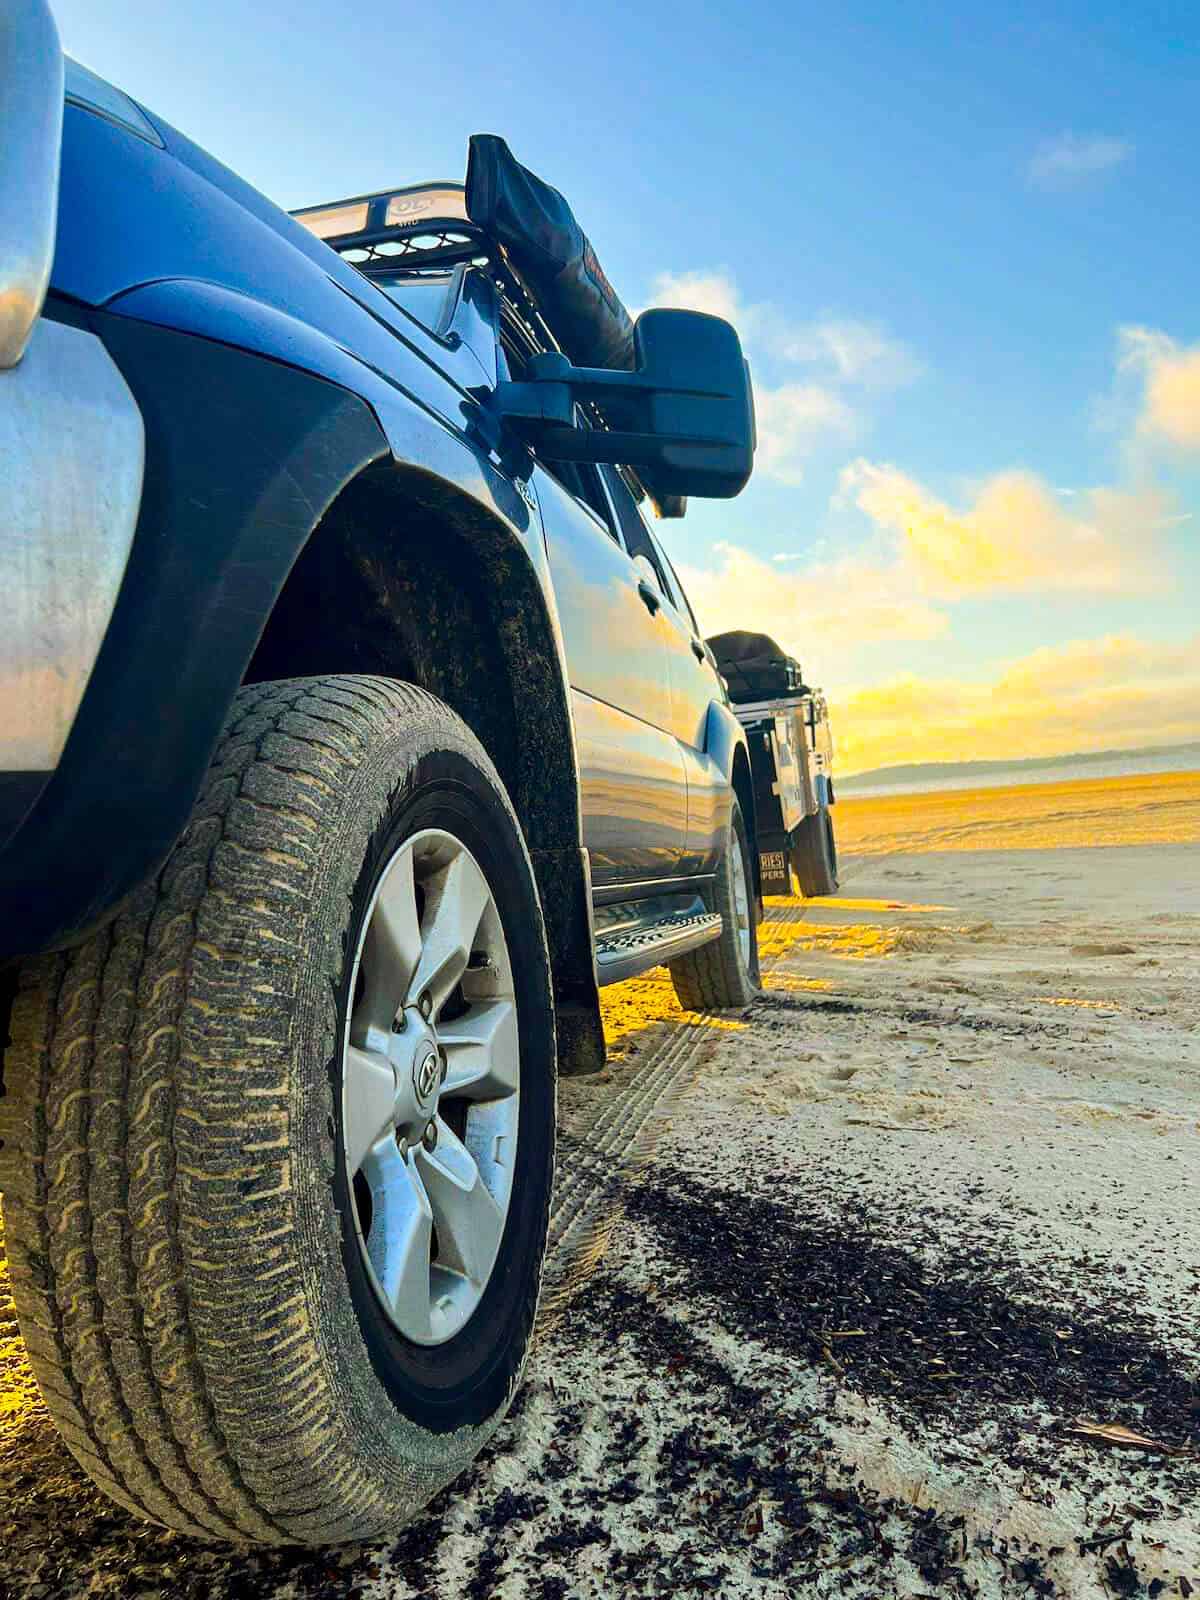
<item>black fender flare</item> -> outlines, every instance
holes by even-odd
[[[367,402],[331,382],[215,342],[105,313],[76,313],[102,337],[134,393],[146,423],[147,471],[138,527],[120,595],[59,766],[0,856],[0,960],[72,943],[104,920],[164,859],[188,818],[232,699],[282,582],[321,515],[353,476],[389,453],[388,443]]]
[[[748,835],[755,889],[761,915],[761,886],[757,820],[755,811],[752,772],[747,737],[744,729],[728,705],[715,701],[710,706],[705,731],[706,751],[718,766],[739,798]]]
[[[748,767],[749,761],[749,751],[745,732],[737,718],[727,705],[714,700],[710,705],[705,728],[705,750],[732,786],[739,750]]]

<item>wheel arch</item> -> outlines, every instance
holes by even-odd
[[[752,771],[745,731],[728,705],[715,701],[710,705],[705,734],[706,751],[728,779],[741,807],[750,847],[755,894],[761,908],[761,880]]]
[[[733,788],[741,809],[749,844],[755,896],[759,904],[760,916],[762,908],[761,867],[758,848],[753,779],[749,757],[744,741],[734,747],[732,775],[731,779]]]
[[[578,775],[561,640],[538,562],[540,543],[531,550],[504,522],[451,482],[389,458],[368,465],[347,484],[313,528],[275,601],[243,680],[248,682],[340,672],[369,673],[415,683],[443,700],[475,732],[499,771],[521,823],[537,879],[553,966],[562,1071],[593,1070],[604,1058],[595,981],[588,877],[581,839]]]

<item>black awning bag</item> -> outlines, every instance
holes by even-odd
[[[734,704],[745,704],[797,695],[806,691],[799,662],[784,651],[769,635],[736,630],[712,637],[707,642],[728,685],[730,698]]]
[[[574,366],[636,371],[632,319],[604,273],[592,247],[562,194],[517,162],[503,137],[478,133],[470,137],[466,185],[467,217],[501,245],[533,294],[541,314],[563,353]],[[664,517],[684,516],[687,499],[657,490],[653,467],[637,470],[637,475]],[[604,408],[606,422],[616,429],[633,425],[614,397]]]
[[[467,217],[502,245],[520,274],[526,279],[542,314],[564,353],[575,366],[634,370],[633,323],[606,277],[590,243],[561,194],[516,161],[505,141],[497,135],[477,134],[470,137],[466,187]]]

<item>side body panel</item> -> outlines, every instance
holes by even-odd
[[[706,656],[697,655],[690,619],[667,599],[662,612],[670,635],[669,660],[672,700],[672,726],[686,770],[688,796],[686,837],[680,870],[697,875],[714,871],[725,843],[730,817],[730,768],[720,766],[708,748],[710,712],[719,702],[720,688],[717,677]]]
[[[457,340],[441,340],[258,192],[163,122],[164,148],[77,106],[68,104],[65,111],[57,247],[51,283],[55,290],[89,306],[108,305],[130,289],[178,278],[215,285],[280,311],[341,346],[453,423],[457,417],[457,393],[483,381],[484,374],[470,348]]]
[[[59,768],[0,864],[0,895],[15,911],[0,934],[0,959],[16,945],[22,954],[78,933],[154,867],[185,820],[221,722],[284,580],[327,506],[355,475],[389,455],[426,503],[457,497],[457,516],[510,547],[534,578],[557,669],[549,669],[562,703],[547,720],[571,735],[562,654],[548,567],[525,457],[502,465],[480,421],[478,394],[487,370],[460,338],[436,339],[265,199],[168,129],[167,148],[75,105],[66,106],[59,236],[47,326],[51,340],[103,338],[147,419],[146,487],[125,583]],[[578,853],[578,801],[573,754],[568,748],[561,808]],[[36,905],[39,875],[55,880],[54,904]],[[107,794],[91,794],[112,751]],[[461,315],[480,316],[473,299]],[[487,294],[479,281],[463,292]]]
[[[163,123],[132,130],[78,104],[67,104],[57,240],[48,322],[101,337],[133,393],[146,429],[145,489],[122,588],[59,762],[0,855],[0,961],[75,942],[109,917],[158,868],[186,821],[229,706],[297,560],[335,502],[366,479],[386,502],[447,522],[487,573],[505,573],[492,623],[516,662],[511,692],[523,743],[512,754],[510,786],[524,811],[551,944],[562,1070],[594,1069],[604,1059],[593,968],[588,863],[580,841],[578,779],[561,636],[526,451],[503,458],[479,400],[496,376],[464,336],[491,314],[486,279],[465,283],[453,324],[438,338],[253,189]]]
[[[649,579],[660,602],[654,619],[666,650],[669,705],[664,726],[671,734],[684,769],[687,794],[685,832],[678,868],[682,874],[705,876],[715,871],[725,847],[732,803],[732,765],[716,760],[709,744],[710,709],[724,701],[722,685],[703,641],[699,639],[676,573],[646,524],[626,482],[612,469],[603,469],[604,482],[626,548]]]
[[[636,574],[628,557],[595,516],[544,471],[535,476],[566,659],[578,753],[584,842],[589,854],[594,885],[668,877],[679,870],[686,825],[686,779],[682,757],[670,731],[671,701],[667,644],[660,617],[651,614],[637,593]]]

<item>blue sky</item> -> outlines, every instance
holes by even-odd
[[[752,486],[735,503],[694,503],[686,522],[661,529],[708,625],[769,625],[840,702],[851,765],[926,755],[1026,754],[1200,736],[1200,309],[1194,264],[1200,257],[1200,20],[1193,5],[873,4],[707,7],[460,4],[453,8],[182,0],[56,0],[66,49],[177,124],[286,207],[433,177],[461,177],[470,132],[501,131],[522,160],[566,192],[627,304],[665,300],[735,311],[755,373],[765,445]],[[1006,709],[1018,684],[1030,695],[1035,677],[1060,686],[1020,719]]]

